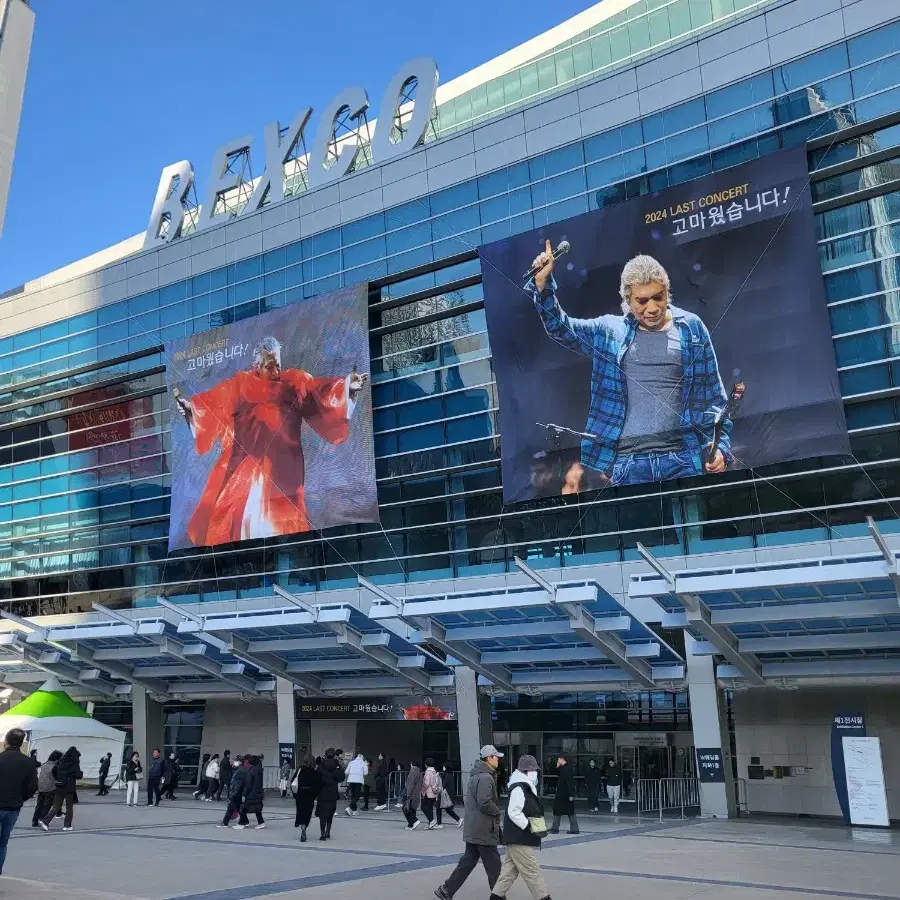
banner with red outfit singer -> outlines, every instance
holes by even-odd
[[[375,473],[369,367],[367,284],[359,284],[165,344],[172,441],[172,491],[169,550],[280,536],[347,524],[379,522]]]

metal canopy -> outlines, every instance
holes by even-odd
[[[535,584],[509,587],[502,591],[474,592],[407,598],[393,597],[382,587],[372,591],[378,597],[368,616],[379,622],[401,621],[414,629],[410,639],[429,654],[445,661],[450,666],[462,664],[478,672],[481,684],[494,692],[560,692],[632,686],[655,687],[684,677],[683,659],[648,627],[634,617],[595,581],[548,583],[524,564],[519,565]]]
[[[640,550],[654,572],[632,576],[628,591],[631,598],[653,598],[664,610],[663,626],[683,628],[695,638],[691,653],[719,657],[717,677],[749,685],[781,683],[782,679],[900,677],[900,604],[898,600],[898,559],[870,518],[868,527],[876,546],[876,553],[735,566],[669,571],[644,548]]]

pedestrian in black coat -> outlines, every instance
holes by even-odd
[[[296,806],[295,827],[301,827],[301,842],[307,842],[307,829],[312,818],[314,806],[322,788],[322,774],[317,770],[313,759],[307,755],[291,782],[291,789],[295,799]]]
[[[557,784],[553,807],[553,823],[550,833],[558,834],[562,815],[568,816],[570,825],[569,834],[579,834],[579,829],[575,809],[575,790],[574,779],[565,757],[559,756],[557,762]]]
[[[73,826],[74,805],[77,786],[77,781],[83,777],[83,773],[80,767],[80,752],[72,745],[55,765],[55,792],[51,808],[38,823],[45,831],[49,831],[49,826],[65,802],[64,831],[71,831]]]
[[[230,750],[226,750],[223,754],[220,764],[219,785],[215,797],[216,801],[221,801],[223,791],[225,792],[226,798],[230,796],[229,787],[233,772],[233,763],[231,757]]]
[[[326,751],[325,758],[317,769],[321,776],[322,782],[318,796],[316,812],[320,822],[321,835],[319,839],[323,841],[330,839],[333,820],[336,813],[339,796],[338,785],[345,779],[345,772],[335,758],[335,750],[330,748]]]
[[[231,767],[231,776],[228,782],[228,802],[223,819],[218,827],[228,827],[232,819],[242,807],[244,791],[247,779],[247,772],[242,763],[236,761],[232,763],[229,759],[228,763]]]
[[[257,822],[256,829],[264,828],[266,824],[262,814],[264,801],[263,773],[259,756],[250,756],[249,761],[249,767],[246,772],[246,778],[243,790],[243,802],[241,806],[240,819],[236,828],[241,829],[249,825],[248,813],[255,814]]]
[[[98,775],[98,791],[97,796],[104,796],[109,793],[109,789],[106,784],[109,773],[112,757],[112,753],[107,753],[100,761]]]
[[[599,799],[601,780],[601,772],[595,761],[591,758],[585,777],[585,785],[589,807],[592,812],[599,812]]]

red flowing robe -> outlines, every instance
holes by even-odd
[[[191,399],[192,427],[197,453],[206,454],[218,439],[221,451],[186,529],[194,546],[209,546],[253,538],[296,533],[312,530],[306,512],[304,489],[305,472],[301,433],[304,421],[329,443],[338,444],[347,440],[352,409],[346,378],[317,378],[300,369],[282,370],[280,380],[270,380],[251,371],[240,372]]]

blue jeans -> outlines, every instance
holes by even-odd
[[[699,475],[703,472],[700,451],[694,452],[689,450],[642,453],[631,455],[617,455],[611,478],[611,486],[643,484]]]
[[[7,852],[7,846],[13,829],[20,814],[20,810],[16,810],[0,809],[0,875],[2,873],[6,858]]]

